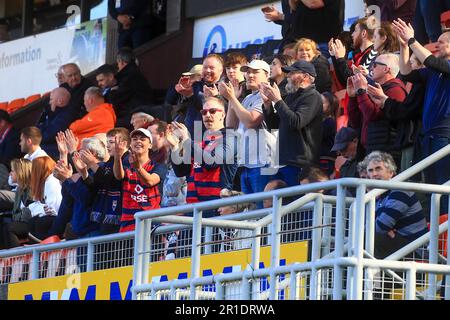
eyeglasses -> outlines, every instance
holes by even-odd
[[[376,61],[373,62],[374,66],[379,65],[388,67],[388,65],[384,63]]]
[[[201,115],[204,116],[209,112],[212,116],[213,115],[217,112],[223,112],[223,110],[216,108],[212,108],[208,109],[204,109],[200,110]]]

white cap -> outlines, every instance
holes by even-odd
[[[270,67],[268,63],[262,60],[255,59],[253,60],[245,66],[243,66],[239,69],[243,72],[246,72],[248,68],[256,70],[260,70],[260,69],[265,71],[268,73],[270,73]]]
[[[139,128],[134,130],[130,133],[130,137],[132,137],[135,133],[139,132],[143,134],[144,135],[149,138],[151,144],[152,142],[153,144],[151,132],[148,130],[143,128]]]

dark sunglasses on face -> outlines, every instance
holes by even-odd
[[[216,113],[217,112],[223,112],[223,110],[216,108],[212,108],[208,109],[204,109],[200,110],[201,115],[204,116],[209,112],[212,115]]]
[[[387,66],[387,64],[381,62],[375,61],[373,62],[374,66],[379,65],[383,66]]]

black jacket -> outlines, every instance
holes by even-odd
[[[279,129],[278,137],[279,141],[279,161],[281,165],[290,165],[300,167],[306,167],[312,165],[318,165],[319,161],[320,147],[322,139],[322,100],[314,85],[304,89],[300,89],[296,92],[288,95],[282,100],[276,103],[269,111],[264,107],[264,115],[269,129]]]
[[[421,149],[417,147],[420,145],[420,134],[422,127],[422,121],[423,105],[425,93],[425,84],[419,83],[415,83],[404,101],[400,102],[394,99],[388,98],[386,101],[382,110],[388,120],[395,122],[396,138],[392,147],[393,150],[401,150],[407,147],[415,146],[415,161],[420,158],[418,151]]]
[[[108,95],[108,102],[113,105],[117,118],[117,126],[125,125],[129,127],[129,120],[131,116],[131,111],[137,107],[144,105],[151,105],[153,102],[152,90],[147,80],[139,70],[136,64],[130,63],[117,73],[116,78],[117,78],[118,88],[110,91]],[[124,124],[120,123],[124,120]]]
[[[96,86],[88,79],[84,77],[81,77],[81,81],[79,85],[73,88],[69,87],[67,83],[64,83],[59,86],[66,89],[70,92],[71,96],[69,103],[67,107],[72,109],[75,113],[77,119],[81,119],[87,112],[84,105],[84,96],[85,92],[89,87]]]
[[[150,5],[149,7],[150,1],[136,0],[120,0],[121,6],[118,8],[116,8],[116,0],[108,0],[108,11],[112,18],[116,20],[119,14],[129,15],[133,17],[132,22],[131,28],[141,27],[147,25],[151,24]],[[123,29],[122,25],[118,23],[120,33]]]
[[[311,62],[314,66],[316,71],[317,76],[315,80],[315,82],[316,90],[320,93],[327,92],[325,91],[331,92],[332,82],[329,69],[329,64],[327,59],[322,55],[319,55],[314,58],[313,58]]]
[[[0,143],[0,164],[4,164],[10,171],[10,161],[16,158],[20,158],[22,155],[19,144],[20,140],[20,131],[13,127],[11,128]]]
[[[343,31],[344,13],[344,0],[324,0],[324,7],[319,9],[310,9],[300,1],[298,1],[297,9],[292,13],[291,20],[291,27],[283,37],[289,40],[285,43],[294,42],[300,38],[308,38],[313,40],[318,43],[327,43],[331,38],[335,38]]]

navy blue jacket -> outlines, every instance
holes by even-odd
[[[0,163],[3,164],[10,170],[10,164],[11,160],[16,158],[20,158],[22,155],[19,144],[20,140],[20,131],[12,127],[11,128],[4,138],[0,145]]]
[[[59,155],[55,138],[58,132],[64,131],[69,127],[71,123],[77,119],[77,113],[73,109],[68,107],[58,108],[54,111],[45,112],[41,118],[41,122],[36,126],[41,130],[42,134],[42,139],[41,146],[52,158],[57,158]]]

